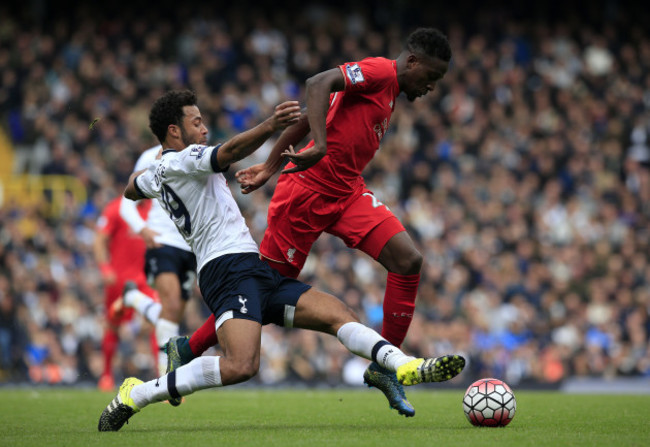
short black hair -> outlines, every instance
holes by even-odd
[[[180,126],[184,115],[183,106],[192,106],[197,105],[197,98],[195,93],[189,90],[173,90],[164,94],[154,102],[149,115],[149,127],[158,140],[163,143],[166,137],[168,127],[173,124]]]
[[[442,32],[435,28],[419,28],[410,34],[407,40],[406,48],[413,53],[422,54],[448,62],[451,60],[451,48],[448,39]]]

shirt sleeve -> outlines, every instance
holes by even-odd
[[[396,75],[393,66],[392,61],[382,58],[368,58],[358,62],[349,62],[339,66],[340,69],[345,79],[345,91],[349,92],[361,91],[372,92],[384,89],[387,83],[395,82]]]
[[[161,183],[158,172],[160,172],[161,168],[165,164],[161,163],[154,163],[145,171],[136,177],[134,179],[134,185],[138,195],[142,198],[156,198],[160,197]]]
[[[120,204],[119,210],[120,216],[128,225],[135,234],[139,234],[146,225],[146,222],[140,215],[138,211],[136,202],[122,197]]]

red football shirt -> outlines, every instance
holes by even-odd
[[[97,224],[97,230],[107,235],[109,241],[108,246],[111,266],[114,270],[119,279],[131,279],[135,280],[140,276],[144,275],[145,254],[146,246],[143,239],[138,235],[134,234],[128,225],[119,215],[119,209],[121,197],[117,197],[108,204],[99,218]],[[151,200],[143,200],[138,202],[138,210],[141,216],[145,221],[151,206]]]
[[[305,171],[293,174],[294,180],[313,190],[330,195],[346,195],[365,185],[361,173],[372,158],[379,147],[380,142],[388,127],[399,91],[396,72],[396,61],[383,58],[366,58],[361,61],[345,63],[339,67],[345,79],[345,90],[330,94],[330,105],[326,119],[327,143],[327,154],[314,166]],[[311,147],[315,143],[311,140],[306,147]],[[288,167],[293,166],[291,162]]]

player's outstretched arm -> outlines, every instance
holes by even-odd
[[[267,159],[264,163],[257,164],[241,170],[235,174],[236,178],[240,185],[242,193],[247,194],[258,189],[266,183],[279,169],[282,164],[283,154],[288,148],[293,148],[309,134],[309,123],[304,109],[298,121],[298,122],[286,128],[279,137],[271,150]]]
[[[296,166],[282,171],[282,173],[291,173],[305,170],[313,166],[317,163],[325,156],[327,151],[326,136],[326,118],[330,103],[330,93],[344,90],[345,86],[345,80],[339,68],[335,68],[320,73],[308,79],[306,85],[307,116],[312,135],[314,142],[313,146],[299,153],[295,153],[290,150],[285,150],[282,155],[292,161]]]
[[[272,134],[293,124],[297,123],[300,116],[300,107],[298,101],[286,101],[276,107],[273,115],[253,128],[237,135],[225,142],[219,149],[217,156],[217,160],[220,166],[225,167],[238,161],[248,156],[260,147]]]

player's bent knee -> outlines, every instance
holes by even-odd
[[[180,293],[175,293],[168,290],[160,290],[159,295],[162,306],[162,311],[166,318],[170,319],[175,320],[182,318],[185,306],[185,303],[182,299]]]
[[[421,253],[419,251],[415,250],[412,254],[412,258],[410,260],[409,271],[412,271],[418,273],[420,272],[423,264],[423,257]]]
[[[406,232],[401,232],[394,236],[382,249],[377,260],[390,272],[403,275],[419,274],[423,263],[423,255],[418,251],[413,242]]]
[[[251,379],[257,374],[258,370],[248,369],[250,370],[244,370],[240,371],[236,374],[234,378],[233,383],[238,383],[245,382]]]
[[[184,310],[184,304],[180,302],[172,302],[170,303],[166,303],[164,306],[167,312],[180,318],[181,318]]]
[[[418,250],[412,250],[407,254],[393,258],[392,266],[388,270],[394,273],[405,275],[417,274],[420,273],[423,263],[423,256]]]
[[[229,375],[228,381],[227,379],[228,384],[232,384],[244,382],[249,380],[254,377],[258,373],[259,369],[259,359],[256,360],[250,359],[251,360],[231,362],[228,377]]]

